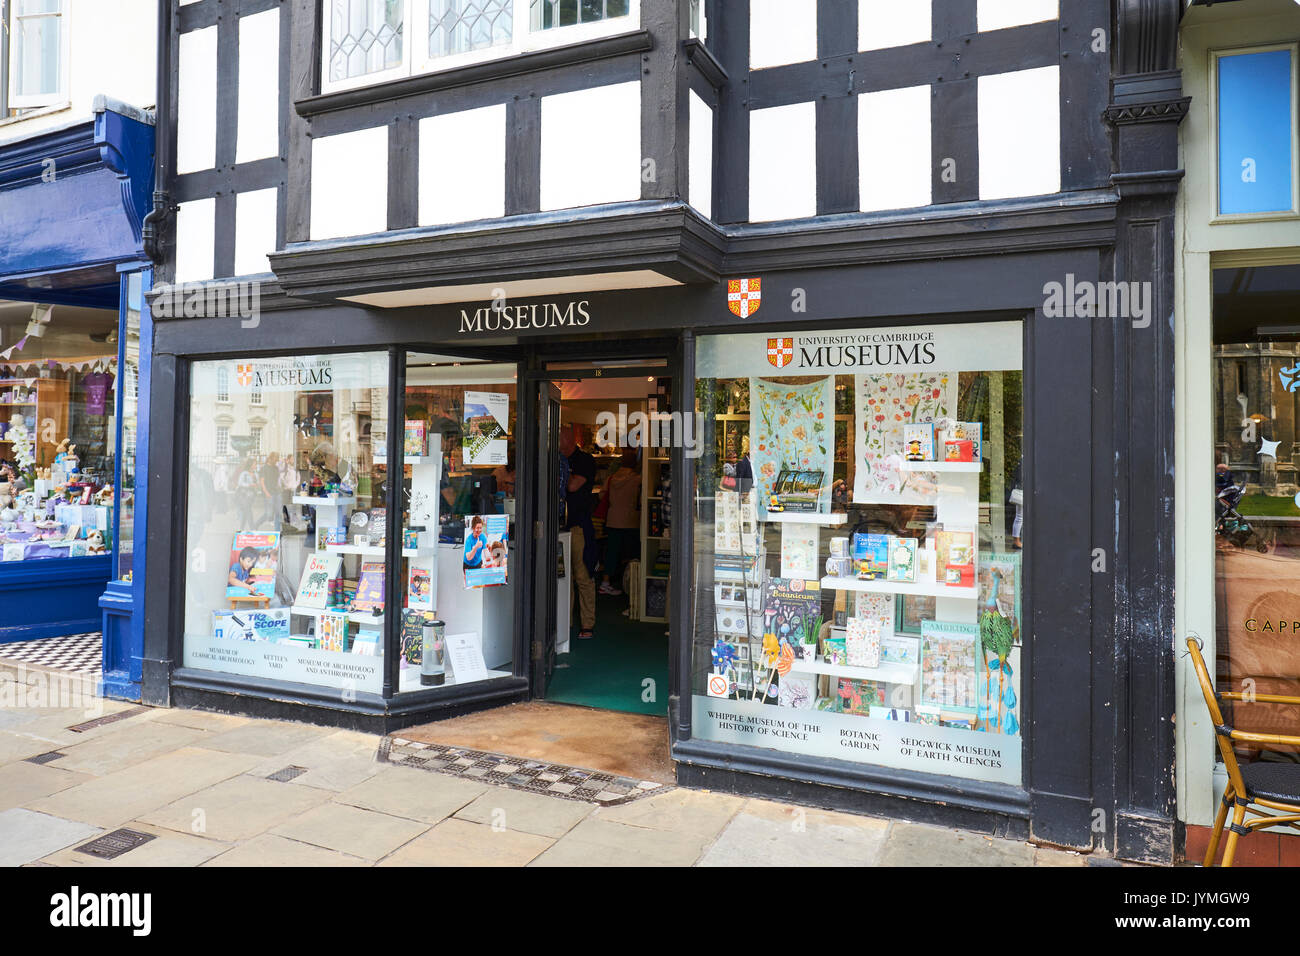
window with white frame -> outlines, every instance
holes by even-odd
[[[8,109],[21,109],[59,104],[67,100],[67,47],[66,0],[8,0],[5,6],[7,68],[6,77],[8,85],[3,99]]]
[[[250,389],[250,404],[259,406],[263,404],[263,394],[260,387],[255,386]]]
[[[263,428],[259,426],[249,428],[251,437],[250,448],[250,453],[254,455],[262,455],[262,440]]]
[[[219,402],[229,402],[229,370],[223,366],[217,367],[217,393],[216,400]]]
[[[225,425],[216,425],[215,444],[215,456],[222,457],[229,453],[229,427]]]
[[[636,28],[639,18],[639,0],[328,0],[323,41],[326,52],[322,91],[329,92],[620,33]]]

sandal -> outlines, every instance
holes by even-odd
[[[583,629],[578,632],[577,639],[581,640],[585,640],[594,638],[594,631],[587,629]]]

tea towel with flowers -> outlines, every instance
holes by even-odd
[[[902,472],[904,457],[903,425],[907,424],[933,422],[952,415],[957,405],[957,373],[928,371],[920,373],[896,373],[855,376],[855,414],[856,420],[854,502],[859,503],[919,504],[933,503],[937,495],[936,475],[930,472]]]
[[[751,377],[750,447],[759,507],[763,512],[782,468],[823,473],[823,479],[828,489],[833,475],[833,416],[834,381],[831,376],[810,384],[789,385]]]

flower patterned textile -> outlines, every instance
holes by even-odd
[[[904,451],[903,430],[904,424],[933,422],[953,414],[957,405],[957,373],[928,371],[919,373],[892,373],[855,376],[856,468],[853,499],[855,503],[924,504],[934,503],[937,489],[934,472],[901,472]]]
[[[821,510],[829,506],[829,486],[833,476],[834,398],[834,378],[828,377],[808,385],[785,385],[751,377],[750,446],[759,511],[764,513],[776,479],[782,468],[823,472],[826,490]]]

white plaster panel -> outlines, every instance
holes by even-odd
[[[239,193],[236,198],[236,218],[234,271],[237,276],[271,273],[268,255],[277,248],[277,227],[278,191],[275,187],[254,191]]]
[[[423,226],[502,217],[505,213],[505,167],[506,105],[501,104],[424,118],[419,122],[419,224]]]
[[[978,120],[980,199],[993,199],[1040,195],[1059,192],[1061,185],[1060,79],[1058,66],[979,77],[978,90]]]
[[[1058,0],[978,0],[977,11],[977,23],[979,31],[988,31],[1056,19],[1060,16]]]
[[[544,97],[541,102],[540,200],[542,210],[548,210],[640,199],[641,187],[640,82],[632,81]]]
[[[751,111],[749,217],[751,221],[770,221],[811,217],[816,215],[816,124],[815,103],[808,102]]]
[[[279,46],[280,14],[277,8],[241,18],[239,27],[238,119],[236,149],[236,162],[241,163],[280,155],[279,130],[279,91],[280,57]]]
[[[177,171],[181,174],[214,168],[216,161],[217,54],[217,26],[181,34],[179,42],[177,120]]]
[[[312,139],[311,239],[315,240],[364,235],[386,231],[388,195],[388,129],[382,126]]]
[[[932,200],[931,88],[927,85],[915,87],[867,93],[858,97],[859,115],[858,133],[860,202],[862,211],[897,209],[928,205]]]
[[[859,0],[858,49],[863,51],[889,48],[930,41],[932,32],[931,11],[931,0]]]
[[[750,69],[754,70],[817,59],[817,0],[750,0]],[[845,0],[828,0],[828,2],[845,2]]]
[[[215,212],[216,202],[213,197],[178,204],[176,231],[176,264],[174,282],[179,283],[212,280],[214,273],[215,243]]]
[[[707,218],[712,217],[713,157],[714,119],[712,110],[699,95],[692,91],[689,98],[689,191],[688,202]]]

